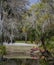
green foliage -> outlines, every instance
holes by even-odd
[[[6,54],[6,50],[5,46],[0,46],[0,55],[5,55]]]
[[[48,62],[47,62],[43,59],[40,60],[40,65],[49,65]]]
[[[34,41],[36,36],[35,35],[35,29],[31,28],[28,32],[29,37],[28,35],[30,41],[33,42]]]
[[[53,41],[54,41],[54,37],[53,35],[50,39]]]

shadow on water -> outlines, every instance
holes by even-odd
[[[39,60],[31,59],[7,59],[9,60],[6,59],[2,61],[0,61],[0,65],[40,65],[39,62]]]

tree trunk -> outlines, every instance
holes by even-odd
[[[3,19],[2,21],[3,17],[3,11],[2,7],[3,1],[1,1],[1,15],[2,27],[2,34],[1,41],[1,45],[3,45],[4,38],[3,31]]]
[[[44,36],[42,36],[41,39],[42,45],[45,51],[47,50],[45,44]]]

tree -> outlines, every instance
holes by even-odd
[[[18,24],[18,22],[22,20],[22,16],[26,11],[27,9],[28,0],[18,1],[17,0],[2,0],[0,1],[1,5],[0,6],[1,7],[1,20],[3,20],[2,26],[4,27],[2,28],[3,32],[5,32],[6,33],[7,32],[8,34],[7,35],[9,34],[9,35],[11,36],[11,39],[12,39],[12,36],[13,34],[12,33],[13,33],[13,25],[12,25],[12,22],[14,24],[15,27],[14,27],[14,31],[17,28],[16,24]],[[10,31],[12,35],[10,35]],[[5,36],[2,34],[2,36]],[[11,21],[13,21],[11,22]],[[12,19],[12,20],[11,20]],[[15,22],[14,22],[15,21]],[[8,26],[9,26],[9,27]],[[2,39],[3,40],[3,39]]]
[[[45,51],[44,53],[47,54],[45,56],[47,60],[46,60],[48,63],[48,59],[50,56],[53,60],[52,54],[49,50],[49,48],[48,50],[46,45],[49,43],[45,42],[50,40],[48,39],[52,37],[51,36],[54,36],[54,32],[53,34],[54,30],[53,32],[54,28],[54,21],[53,23],[54,19],[54,14],[52,14],[54,10],[52,7],[54,5],[50,4],[51,3],[53,2],[48,3],[50,2],[47,0],[48,1],[43,2],[45,3],[41,2],[37,4],[32,6],[31,9],[35,14],[33,14],[37,16],[35,16],[36,18],[36,32],[39,32],[35,34],[37,34],[36,39],[36,40],[39,39],[40,40]],[[33,20],[33,22],[34,22],[34,21]],[[51,34],[52,34],[53,35],[51,35]]]

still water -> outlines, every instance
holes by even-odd
[[[39,62],[39,60],[29,59],[10,59],[0,62],[0,65],[40,65]]]

